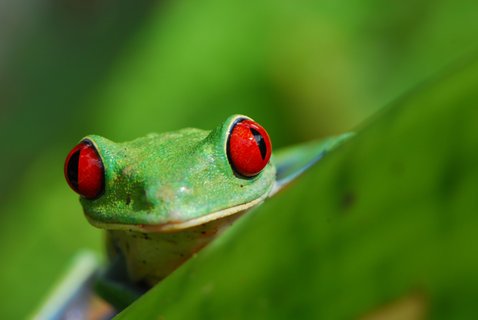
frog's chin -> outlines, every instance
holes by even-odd
[[[117,230],[134,231],[148,233],[168,233],[177,232],[188,229],[221,219],[247,211],[263,202],[267,196],[266,195],[246,203],[220,210],[195,218],[183,221],[171,221],[158,224],[122,224],[106,222],[102,222],[94,219],[87,214],[85,214],[90,224],[101,229],[112,230]]]

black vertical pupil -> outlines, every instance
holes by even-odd
[[[251,131],[258,146],[260,150],[261,156],[263,160],[265,159],[267,151],[267,148],[263,137],[258,131],[253,128],[250,128],[250,132]]]
[[[79,160],[81,149],[79,149],[74,153],[72,154],[70,158],[67,166],[67,170],[68,178],[71,184],[74,188],[76,190],[78,190],[78,172]]]

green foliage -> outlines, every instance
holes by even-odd
[[[351,319],[371,312],[385,303],[413,295],[415,302],[432,319],[467,319],[475,314],[478,295],[478,258],[473,250],[478,240],[478,199],[476,195],[478,176],[478,128],[475,123],[478,118],[478,60],[458,71],[448,75],[441,80],[411,94],[383,112],[341,148],[328,156],[294,186],[246,217],[221,239],[157,286],[120,315],[120,319],[158,318],[175,319]]]
[[[282,1],[258,0],[252,5],[239,0],[173,1],[36,1],[35,6],[18,5],[19,1],[7,0],[2,9],[9,18],[0,20],[0,137],[2,144],[0,163],[0,281],[4,298],[0,300],[0,319],[22,319],[40,304],[80,248],[101,250],[101,232],[88,225],[75,195],[67,187],[62,172],[64,157],[80,138],[91,133],[103,135],[115,141],[129,140],[150,133],[192,127],[211,129],[231,113],[243,113],[255,118],[269,131],[275,150],[281,147],[351,130],[379,108],[449,64],[476,48],[478,2],[474,0],[411,0],[391,3],[382,1]],[[372,188],[377,202],[367,202],[376,213],[380,205],[392,211],[423,198],[410,187],[436,188],[430,170],[451,161],[447,171],[464,172],[473,158],[459,148],[473,145],[476,134],[470,123],[475,120],[457,107],[455,116],[448,116],[448,125],[461,120],[454,130],[440,122],[431,123],[431,110],[417,106],[416,115],[397,120],[377,121],[341,151],[327,159],[304,179],[244,221],[246,232],[270,207],[278,218],[291,209],[300,218],[310,198],[289,200],[312,184],[317,191],[312,200],[317,217],[330,216],[324,208],[333,199],[340,203],[339,185],[352,183],[346,168],[324,188],[309,181],[337,174],[344,153],[355,148],[366,151],[351,154],[351,172]],[[386,134],[399,125],[403,127],[421,126],[433,139],[433,158],[422,155],[430,149],[418,149],[417,142]],[[337,258],[329,258],[323,269],[346,268],[363,270],[366,266],[362,251],[350,256],[349,266],[342,264],[348,246],[360,245],[352,240],[337,244],[330,254],[336,252]],[[389,181],[374,172],[404,171],[410,164],[426,168],[404,174],[416,176],[413,182],[400,176],[393,181],[397,198],[386,197]],[[367,246],[376,251],[374,242],[383,243],[382,251],[398,250],[409,234],[401,229],[394,235],[402,240],[386,245],[390,232],[383,231],[383,241],[376,235]],[[316,236],[320,239],[333,232],[337,238],[357,237],[352,231],[328,218],[331,222]],[[384,160],[389,157],[387,146],[404,148],[409,147],[392,165]],[[428,94],[443,102],[457,96],[451,87]],[[467,209],[466,198],[473,189],[462,186],[464,191],[454,191],[454,198],[463,197],[461,213]],[[450,235],[450,242],[443,241],[445,249],[458,251],[471,250],[461,242],[455,247]],[[339,285],[326,294],[333,297],[346,290],[345,279],[336,278]],[[355,196],[346,196],[345,202],[365,206],[360,188]],[[450,292],[457,292],[467,273],[455,282],[448,276]],[[450,79],[448,83],[458,91],[469,82]],[[368,156],[380,138],[384,145],[383,152]],[[436,210],[446,210],[451,204],[437,197]],[[401,224],[420,231],[421,226],[404,219]],[[453,186],[462,178],[450,174],[446,181]],[[377,280],[389,275],[385,266],[377,271]],[[241,274],[246,276],[255,261],[248,262]],[[467,173],[469,186],[473,186],[474,169]],[[390,119],[393,112],[389,110],[380,119]],[[474,224],[463,227],[463,238]],[[452,139],[455,150],[444,148]],[[261,230],[263,239],[274,238]],[[208,251],[199,256],[198,260],[208,258]],[[384,130],[374,130],[382,121]],[[452,301],[464,299],[463,293]],[[292,291],[297,284],[289,281]],[[312,301],[316,297],[302,294]],[[181,295],[176,302],[182,304]]]

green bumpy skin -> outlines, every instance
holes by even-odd
[[[248,118],[237,114],[228,118],[222,125],[211,131],[189,128],[162,134],[151,134],[126,143],[115,143],[100,136],[92,135],[85,138],[93,143],[101,156],[105,170],[105,193],[96,200],[81,198],[81,202],[88,220],[97,227],[112,230],[125,230],[150,231],[182,229],[181,223],[207,216],[215,212],[232,208],[265,198],[273,187],[275,180],[275,167],[270,161],[258,176],[251,178],[245,178],[236,174],[229,163],[226,150],[228,135],[232,125],[238,118]]]
[[[103,288],[110,292],[110,284],[124,286],[152,286],[163,279],[217,236],[219,232],[248,210],[264,201],[271,193],[276,182],[276,170],[271,161],[255,177],[242,177],[235,172],[228,160],[227,145],[230,132],[236,121],[250,118],[240,115],[233,115],[212,131],[207,131],[189,128],[167,133],[153,134],[125,143],[115,143],[102,137],[94,135],[84,137],[94,145],[103,163],[105,175],[105,189],[103,194],[96,199],[81,198],[81,204],[90,223],[107,231],[107,246],[110,265]],[[108,293],[103,295],[108,301],[114,301],[115,297]],[[121,308],[131,302],[116,304]]]

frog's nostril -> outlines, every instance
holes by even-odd
[[[64,171],[65,177],[70,187],[76,192],[85,198],[92,199],[98,198],[104,191],[104,169],[103,164],[99,155],[92,143],[88,140],[84,140],[71,150],[66,159],[64,167]]]

